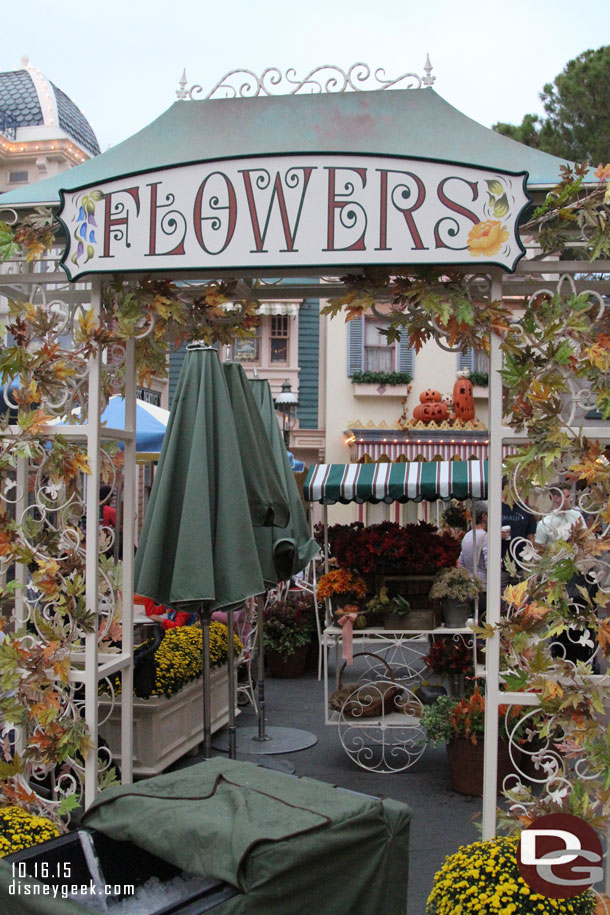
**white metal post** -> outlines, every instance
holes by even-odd
[[[487,622],[493,626],[500,621],[501,521],[502,461],[502,381],[499,371],[502,367],[502,356],[499,337],[490,331],[489,410],[488,492],[488,551],[487,574]],[[500,646],[498,632],[486,641],[486,691],[484,733],[484,764],[482,836],[484,841],[495,836],[496,828],[498,733],[498,709],[500,702],[499,666],[500,660]],[[499,300],[502,295],[502,277],[496,273],[492,275],[491,294],[492,300]]]
[[[90,474],[87,481],[86,516],[86,610],[94,616],[95,623],[92,631],[85,635],[85,717],[93,747],[85,762],[85,790],[84,804],[87,809],[95,798],[97,791],[98,699],[98,589],[99,511],[100,430],[101,382],[101,352],[89,359],[88,400],[88,418],[86,428],[88,459]],[[98,319],[101,311],[101,280],[95,279],[92,284],[91,304],[95,314]]]
[[[127,435],[124,444],[122,536],[122,649],[129,659],[127,666],[122,669],[121,716],[121,774],[123,784],[131,783],[133,779],[133,625],[134,553],[136,502],[136,386],[135,341],[131,339],[126,343],[125,366],[125,429],[132,435]],[[114,535],[118,537],[120,533],[117,528]]]

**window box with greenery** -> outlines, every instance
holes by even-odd
[[[396,398],[406,398],[410,392],[410,384],[411,378],[408,373],[365,372],[351,377],[354,397],[377,397],[382,396]],[[401,378],[405,380],[395,380]]]

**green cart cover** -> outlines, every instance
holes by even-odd
[[[223,880],[239,889],[242,894],[216,908],[219,914],[270,915],[309,915],[313,912],[343,915],[403,915],[406,911],[410,809],[404,804],[348,792],[311,779],[288,776],[248,763],[215,758],[200,764],[140,782],[104,791],[87,813],[82,824],[96,829],[115,839],[128,840],[191,873]]]
[[[100,831],[112,839],[128,841],[190,873],[225,881],[240,890],[240,895],[219,904],[213,911],[219,915],[307,915],[403,915],[407,912],[408,850],[411,811],[405,804],[346,791],[312,779],[289,776],[248,763],[215,758],[201,764],[103,792],[85,815],[83,825]],[[6,898],[6,878],[0,861],[0,904],[2,913],[63,911],[68,915],[81,915],[92,910],[60,900],[63,909],[46,908],[42,899]]]

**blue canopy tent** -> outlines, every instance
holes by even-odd
[[[136,458],[139,463],[144,463],[157,460],[161,450],[169,416],[169,411],[139,399],[136,402]],[[110,398],[108,404],[101,417],[103,423],[112,428],[125,428],[125,400],[118,395]]]
[[[139,399],[136,402],[136,459],[138,463],[147,463],[158,460],[169,417],[169,411]],[[113,429],[125,429],[125,401],[123,397],[116,395],[111,397],[101,417],[101,423]],[[62,427],[63,423],[55,422],[55,427]]]

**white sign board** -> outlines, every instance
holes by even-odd
[[[60,217],[69,240],[62,264],[71,280],[92,273],[204,270],[217,271],[259,270],[269,275],[269,270],[308,267],[330,268],[371,265],[440,264],[499,265],[511,271],[524,252],[517,234],[518,217],[529,199],[525,190],[526,173],[515,174],[447,163],[365,155],[308,154],[271,156],[194,163],[115,179],[62,194]]]

